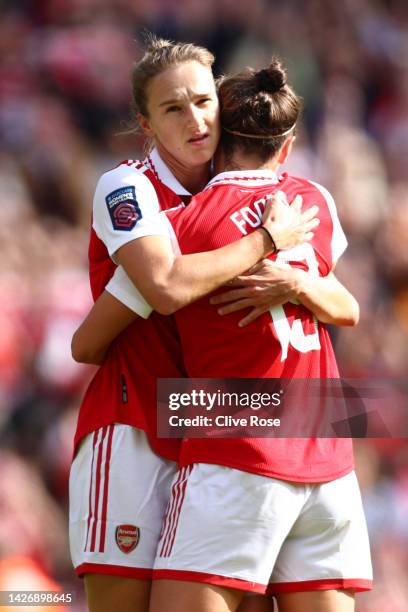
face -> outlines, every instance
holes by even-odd
[[[140,122],[147,136],[153,137],[164,160],[168,162],[169,158],[186,168],[206,165],[213,156],[218,143],[220,133],[218,100],[213,77],[211,70],[196,61],[192,61],[168,68],[151,80],[147,88],[147,105],[148,117],[139,117]]]

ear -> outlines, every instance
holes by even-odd
[[[292,149],[292,147],[296,138],[295,136],[289,136],[284,143],[278,154],[278,164],[280,165],[284,164],[289,156]]]
[[[144,133],[146,136],[151,138],[154,136],[154,132],[150,125],[150,123],[147,117],[140,113],[138,113],[137,116],[137,120]]]

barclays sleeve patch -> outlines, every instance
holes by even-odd
[[[111,192],[105,199],[114,230],[131,231],[142,217],[142,213],[136,198],[135,188],[131,186],[126,186]]]

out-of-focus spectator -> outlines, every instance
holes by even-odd
[[[64,516],[57,504],[49,495],[38,471],[34,465],[30,466],[11,452],[1,451],[2,476],[0,482],[1,517],[0,526],[0,549],[3,557],[22,556],[37,560],[47,571],[51,572],[66,562],[67,554],[67,539]]]
[[[60,592],[61,586],[51,578],[51,576],[44,571],[39,563],[28,557],[20,556],[7,556],[0,559],[0,589],[3,591],[11,591],[16,600],[22,591],[44,591],[54,593]],[[35,605],[35,609],[40,612],[47,612],[49,611],[62,612],[66,609],[64,605],[53,605]],[[4,612],[24,612],[26,606],[13,603],[13,606],[2,605]]]

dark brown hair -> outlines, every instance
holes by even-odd
[[[264,162],[275,155],[281,147],[290,130],[294,127],[299,116],[301,105],[301,100],[287,83],[286,78],[286,72],[278,58],[273,58],[267,68],[258,71],[249,68],[235,76],[226,77],[221,80],[218,90],[220,104],[222,132],[221,145],[227,159],[231,159],[234,151],[239,150],[246,154],[255,154]]]
[[[146,117],[148,116],[146,90],[151,79],[170,67],[191,61],[195,61],[210,69],[215,59],[211,52],[204,48],[191,43],[180,43],[159,38],[150,33],[145,33],[145,51],[141,60],[134,65],[132,76],[133,110],[136,116],[139,112]]]

